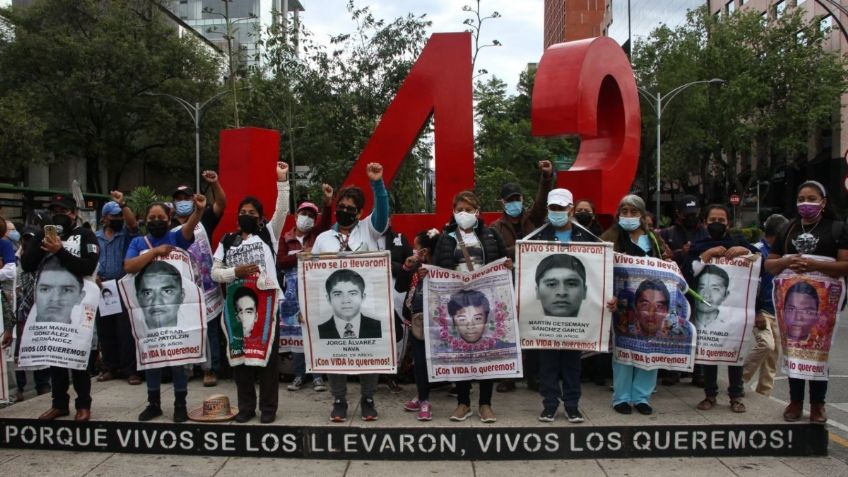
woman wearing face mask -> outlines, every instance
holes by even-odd
[[[455,196],[453,202],[454,211],[452,220],[445,228],[433,254],[434,265],[444,268],[462,271],[476,270],[489,263],[507,256],[506,247],[500,234],[494,229],[486,226],[479,218],[480,202],[477,196],[471,191],[464,191]],[[470,403],[471,380],[455,382],[458,404],[450,419],[454,421],[464,421],[472,414]],[[491,423],[496,421],[491,405],[493,380],[480,380],[479,415],[482,422]],[[507,266],[511,269],[512,263],[510,258]]]
[[[798,273],[816,271],[835,277],[843,277],[848,275],[848,228],[845,223],[837,220],[828,205],[827,192],[823,185],[815,181],[806,181],[799,187],[796,200],[798,215],[779,234],[764,265],[769,273],[776,275],[788,268]],[[810,408],[810,420],[815,423],[823,423],[827,421],[824,407],[828,380],[809,380]],[[798,421],[802,415],[806,379],[789,378],[790,396],[790,404],[785,408],[783,416],[786,421]],[[810,255],[833,258],[835,261],[818,260]]]
[[[615,252],[633,256],[645,256],[668,259],[663,255],[664,243],[650,229],[646,222],[646,207],[644,201],[637,195],[627,195],[620,201],[616,215],[616,223],[602,234],[602,240],[613,243]],[[658,370],[644,370],[628,364],[617,363],[613,358],[612,368],[613,376],[613,409],[620,414],[632,414],[631,402],[638,412],[644,415],[651,415],[653,410],[650,404],[650,398],[656,386]]]
[[[395,289],[406,294],[403,309],[404,324],[412,328],[409,339],[412,345],[415,381],[418,395],[404,404],[404,410],[417,413],[417,420],[422,421],[430,421],[432,417],[432,407],[429,401],[429,389],[423,323],[423,279],[426,271],[421,268],[421,264],[430,264],[432,260],[432,253],[435,249],[440,237],[438,230],[432,229],[419,232],[415,237],[413,244],[414,252],[412,256],[407,258],[401,270],[398,274]]]
[[[288,164],[279,161],[276,168],[277,182],[277,194],[274,214],[269,222],[265,221],[263,204],[256,197],[246,196],[238,206],[238,231],[223,236],[214,254],[212,277],[218,283],[231,283],[238,278],[261,277],[278,290],[278,297],[282,297],[275,266],[275,253],[278,248],[278,241],[288,213],[290,185],[287,180]],[[255,382],[259,380],[259,396],[260,422],[269,423],[275,420],[278,407],[278,372],[279,368],[277,326],[271,326],[271,353],[264,367],[241,364],[232,366],[233,375],[236,382],[238,397],[238,413],[235,421],[242,423],[247,422],[256,416],[257,400]],[[261,249],[262,253],[243,253],[257,248]]]
[[[206,204],[206,198],[198,194],[193,197],[196,208],[189,219],[180,229],[170,230],[170,210],[164,203],[158,202],[148,206],[145,216],[148,235],[133,238],[124,259],[124,270],[128,273],[138,273],[158,257],[169,255],[174,248],[188,249],[194,240],[194,231],[201,218],[202,212]],[[145,370],[148,396],[148,405],[138,417],[139,421],[148,421],[162,415],[160,392],[162,368]],[[171,366],[171,371],[175,394],[173,422],[185,422],[188,418],[186,406],[187,388],[187,380],[183,366]],[[142,252],[150,249],[146,254]]]
[[[280,319],[285,320],[299,313],[297,282],[297,252],[310,252],[317,236],[331,227],[333,189],[329,184],[322,184],[323,198],[323,208],[320,215],[318,207],[311,202],[302,202],[297,208],[295,226],[284,234],[278,249],[276,262],[280,283],[283,288],[284,299],[280,307]],[[305,375],[305,360],[303,352],[294,352],[293,357],[293,366],[295,373],[295,379],[286,387],[290,391],[298,391],[303,386]],[[313,391],[325,391],[326,387],[320,375],[313,375]]]
[[[582,226],[586,228],[595,235],[601,235],[604,231],[602,227],[598,222],[594,213],[595,207],[593,202],[587,199],[576,200],[574,207],[574,219]]]

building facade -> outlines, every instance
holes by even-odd
[[[612,12],[611,8],[612,0],[544,0],[544,29],[543,36],[545,49],[553,44],[607,35],[609,26],[612,22]]]

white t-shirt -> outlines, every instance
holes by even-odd
[[[384,232],[376,230],[373,225],[371,219],[371,214],[365,219],[358,221],[351,231],[346,241],[351,252],[364,252],[381,250],[378,241]],[[337,253],[343,250],[343,245],[345,236],[333,228],[321,233],[316,239],[312,248],[312,253]]]

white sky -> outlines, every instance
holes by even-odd
[[[496,39],[504,46],[483,49],[478,57],[476,68],[484,68],[507,83],[513,91],[521,71],[525,69],[528,62],[538,62],[542,54],[543,42],[543,0],[481,0],[481,12],[488,16],[493,11],[499,11],[501,18],[488,20],[484,23],[481,44]],[[390,20],[408,13],[421,14],[425,13],[432,22],[430,33],[462,31],[467,27],[461,22],[471,14],[462,10],[463,5],[475,5],[475,0],[357,0],[357,6],[368,5],[377,18]],[[301,18],[307,28],[314,33],[316,41],[327,44],[330,35],[352,32],[355,28],[345,8],[346,0],[300,0],[306,10],[301,13]],[[683,20],[685,9],[702,4],[702,0],[632,0],[632,26],[634,35],[645,35],[662,21],[674,25]],[[614,18],[611,34],[619,41],[626,39],[627,21],[625,0],[613,0]],[[623,30],[623,38],[615,34]]]

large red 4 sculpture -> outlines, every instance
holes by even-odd
[[[575,197],[592,199],[600,216],[614,215],[618,200],[629,191],[635,174],[640,144],[640,115],[637,89],[629,61],[619,46],[607,37],[553,45],[545,51],[538,66],[532,100],[532,131],[535,136],[578,135],[582,141],[575,163],[569,171],[559,173],[557,184],[571,190]],[[410,235],[429,227],[441,228],[451,217],[453,196],[461,190],[474,190],[474,173],[471,38],[469,33],[443,33],[432,36],[381,119],[369,141],[345,181],[369,190],[365,168],[367,163],[378,162],[384,166],[384,179],[388,188],[430,117],[434,117],[435,165],[435,212],[431,214],[392,214],[392,225],[395,230]],[[276,142],[267,136],[277,132],[247,128],[221,132],[221,174],[231,204],[249,193],[258,197],[270,207],[274,198],[273,169],[278,156]],[[258,171],[246,181],[244,171]],[[373,202],[367,193],[367,211]],[[227,217],[236,212],[229,206]]]

